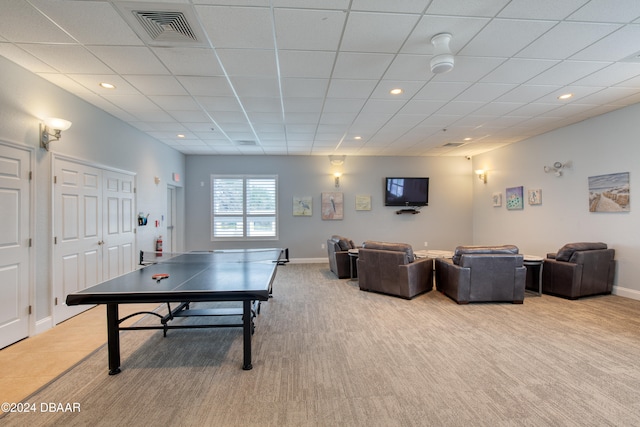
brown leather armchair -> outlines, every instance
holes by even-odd
[[[511,245],[501,246],[457,246],[452,259],[439,258],[435,259],[436,281],[437,289],[454,300],[459,304],[465,304],[471,302],[500,302],[505,301],[519,304],[523,303],[525,290],[526,269],[523,265],[523,255],[519,254],[517,246]]]
[[[357,263],[359,278],[359,286],[361,290],[377,292],[401,297],[406,299],[410,299],[421,293],[433,290],[433,262],[431,258],[416,259],[411,246],[407,244],[366,241],[359,250]]]
[[[604,294],[610,294],[612,290],[615,272],[614,249],[607,248],[607,244],[600,242],[581,242],[564,245],[557,253],[549,253],[543,263],[542,276],[542,289],[544,293],[571,299],[575,299],[585,296]]]
[[[327,241],[327,246],[330,269],[338,278],[346,278],[350,277],[351,268],[350,265],[351,260],[347,250],[357,248],[352,240],[342,236],[334,235],[329,239]]]

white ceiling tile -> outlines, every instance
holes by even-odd
[[[414,99],[422,99],[442,101],[448,101],[452,100],[466,89],[471,86],[471,83],[457,82],[449,82],[433,81],[433,80],[428,83],[415,95]]]
[[[513,89],[518,85],[514,84],[485,83],[475,83],[455,98],[455,101],[489,102],[497,98],[507,92]]]
[[[196,5],[195,8],[201,18],[204,30],[208,35],[214,48],[257,48],[274,49],[274,39],[272,27],[270,8],[213,6],[200,6]]]
[[[396,80],[407,80],[422,81],[431,73],[430,69],[430,65],[431,56],[423,55],[412,55],[403,54],[396,56],[385,74],[385,79]]]
[[[12,44],[8,43],[0,43],[0,55],[34,73],[55,73],[57,70],[40,60],[35,56]]]
[[[378,80],[370,79],[337,79],[335,78],[330,80],[327,98],[352,98],[367,99],[371,94],[378,83]]]
[[[556,26],[519,52],[517,53],[517,57],[538,59],[539,58],[566,59],[620,28],[620,26],[615,24],[603,24],[568,22],[561,22]]]
[[[366,114],[377,113],[395,114],[399,110],[405,105],[407,101],[403,100],[377,99],[369,99],[363,108],[362,112]]]
[[[246,111],[251,112],[260,112],[277,113],[281,113],[282,109],[280,98],[276,97],[268,98],[263,98],[245,97],[242,101],[244,107]]]
[[[201,106],[190,96],[149,96],[149,99],[161,108],[165,110],[199,111],[201,111]]]
[[[324,104],[324,112],[335,113],[356,113],[361,110],[365,103],[365,99],[346,99],[332,98],[326,100]]]
[[[116,74],[101,75],[99,74],[67,74],[68,77],[81,84],[89,91],[100,94],[140,94],[140,91],[122,77]],[[100,86],[100,83],[109,83],[115,85],[115,89],[107,89]]]
[[[320,119],[319,125],[319,129],[325,125],[341,125],[339,130],[344,131],[345,127],[344,125],[350,125],[358,114],[355,112],[343,112],[337,113],[327,112],[323,112]]]
[[[177,78],[187,91],[197,96],[214,96],[218,97],[223,96],[233,96],[233,92],[226,78],[224,77],[209,77],[187,76],[179,76]]]
[[[255,77],[233,76],[231,79],[232,84],[237,94],[241,98],[246,96],[249,97],[277,97],[280,95],[279,86],[276,77]]]
[[[199,104],[200,104],[208,111],[214,112],[219,111],[233,111],[237,112],[241,111],[241,107],[236,98],[229,96],[196,96],[195,98]]]
[[[445,115],[458,115],[463,116],[471,113],[484,105],[484,102],[464,102],[452,101],[441,108],[438,112],[438,114]]]
[[[123,75],[124,79],[140,91],[148,95],[163,95],[167,96],[172,95],[188,95],[187,91],[177,79],[171,76],[139,75]],[[116,84],[116,90],[120,93],[120,88],[116,80],[115,82],[108,82]]]
[[[8,40],[19,43],[49,43],[53,44],[62,43],[77,43],[67,33],[26,1],[2,1],[2,24],[0,27],[0,35]],[[24,25],[27,21],[30,25]]]
[[[565,18],[590,1],[588,0],[564,0],[560,1],[554,0],[538,0],[534,1],[528,0],[511,0],[496,16],[505,18],[534,19],[560,20]]]
[[[289,9],[275,9],[274,13],[277,42],[280,49],[316,50],[335,51],[338,47],[347,13],[342,11]]]
[[[285,100],[284,105],[285,112],[295,112],[300,113],[313,112],[320,111],[322,107],[323,103],[323,98],[289,98]]]
[[[94,93],[89,89],[70,77],[65,75],[54,73],[36,73],[41,77],[62,88],[70,92],[78,94]]]
[[[401,100],[405,100],[413,98],[424,86],[424,81],[411,81],[391,80],[385,79],[380,81],[377,87],[371,95],[371,98],[377,98]],[[390,93],[391,89],[401,88],[404,91],[400,94],[394,95]]]
[[[400,114],[407,115],[421,114],[423,120],[427,116],[432,114],[439,110],[445,103],[441,101],[422,100],[414,99],[407,102],[399,111]]]
[[[493,83],[512,83],[519,84],[527,82],[527,81],[558,63],[556,60],[540,60],[512,58],[506,61],[481,79],[482,82]]]
[[[285,78],[290,77],[315,78],[329,78],[332,70],[336,55],[336,52],[280,50],[278,55],[280,67],[280,75]]]
[[[543,34],[554,26],[554,21],[513,20],[509,19],[495,19],[490,22],[475,38],[460,51],[460,55],[479,56],[486,56],[509,57],[517,53]]]
[[[592,0],[567,18],[570,20],[584,21],[617,22],[626,23],[631,22],[640,17],[640,2],[633,0]]]
[[[580,60],[607,61],[616,61],[621,60],[638,51],[638,44],[636,41],[640,39],[640,26],[635,25],[633,26],[627,26],[620,29],[611,34],[588,47],[574,55],[571,59]]]
[[[527,103],[538,99],[561,88],[561,86],[551,85],[533,85],[526,84],[517,87],[495,100],[501,102]]]
[[[327,87],[329,83],[329,79],[301,78],[281,78],[282,86],[282,92],[284,97],[324,97],[327,92]]]
[[[227,75],[234,76],[276,76],[277,72],[275,51],[267,49],[217,49],[216,51]]]
[[[153,52],[171,73],[175,75],[190,76],[222,76],[224,73],[215,54],[212,50],[197,48],[174,47],[172,48],[152,48]]]
[[[460,15],[494,17],[499,11],[503,9],[510,0],[468,0],[457,2],[459,1],[441,0],[433,0],[428,8],[427,13],[441,15]]]
[[[22,44],[18,46],[25,50],[56,70],[63,73],[106,74],[113,73],[114,70],[111,69],[82,46],[68,45]]]
[[[338,56],[333,75],[334,78],[349,79],[380,79],[393,59],[393,55],[388,54],[370,53],[359,53],[341,52]]]
[[[579,80],[575,81],[575,84],[581,86],[605,86],[624,85],[624,82],[636,77],[640,76],[640,63],[614,63],[593,73]]]
[[[610,64],[603,62],[569,61],[563,61],[537,76],[527,82],[528,84],[537,85],[563,84],[562,85],[570,84],[590,74],[604,68]]]
[[[469,57],[459,56],[455,58],[455,65],[453,70],[442,74],[434,75],[432,81],[439,82],[443,82],[447,81],[454,82],[476,82],[502,64],[507,59],[500,57],[493,58],[485,57]]]
[[[264,131],[267,127],[267,125],[271,125],[281,127],[284,125],[283,118],[283,114],[279,112],[249,112],[247,114],[250,120],[253,124],[256,130],[261,129]]]
[[[157,75],[168,74],[168,70],[164,66],[156,57],[151,50],[145,47],[129,46],[89,46],[90,51],[103,60],[107,65],[120,74],[153,74]]]
[[[392,1],[384,0],[353,0],[351,7],[351,10],[367,11],[390,12],[413,13],[421,13],[425,10],[427,3],[423,0],[396,0]]]
[[[41,0],[29,0],[40,10],[54,22],[59,24],[63,28],[76,40],[81,44],[87,45],[96,44],[104,44],[104,40],[108,39],[111,45],[143,45],[142,41],[118,13],[111,3],[98,1],[76,1],[72,7],[61,7],[61,1]],[[47,35],[46,42],[55,42],[52,38]],[[33,31],[33,27],[28,30]]]
[[[407,38],[413,28],[418,20],[419,15],[392,14],[351,12],[349,17],[340,48],[342,51],[363,52],[393,53],[397,52]],[[382,27],[386,30],[381,31]]]

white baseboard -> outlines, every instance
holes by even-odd
[[[36,320],[34,333],[33,335],[37,335],[48,330],[53,328],[53,318],[50,316],[47,317],[37,321]]]
[[[612,294],[636,300],[640,300],[640,291],[632,289],[620,287],[618,286],[614,286],[612,290]]]

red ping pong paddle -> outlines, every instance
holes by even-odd
[[[169,274],[163,273],[160,273],[152,275],[152,279],[153,279],[159,282],[160,280],[165,279],[169,277]]]

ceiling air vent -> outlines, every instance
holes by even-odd
[[[257,145],[256,141],[252,140],[240,140],[236,141],[236,144],[242,146],[255,146]]]
[[[190,5],[151,3],[122,2],[116,4],[120,8],[122,15],[131,27],[145,43],[151,46],[166,47],[174,47],[178,46],[189,47],[207,47],[205,34],[200,27],[192,24],[198,22]]]
[[[459,147],[465,144],[466,143],[458,142],[450,142],[445,144],[444,143],[443,147]]]

